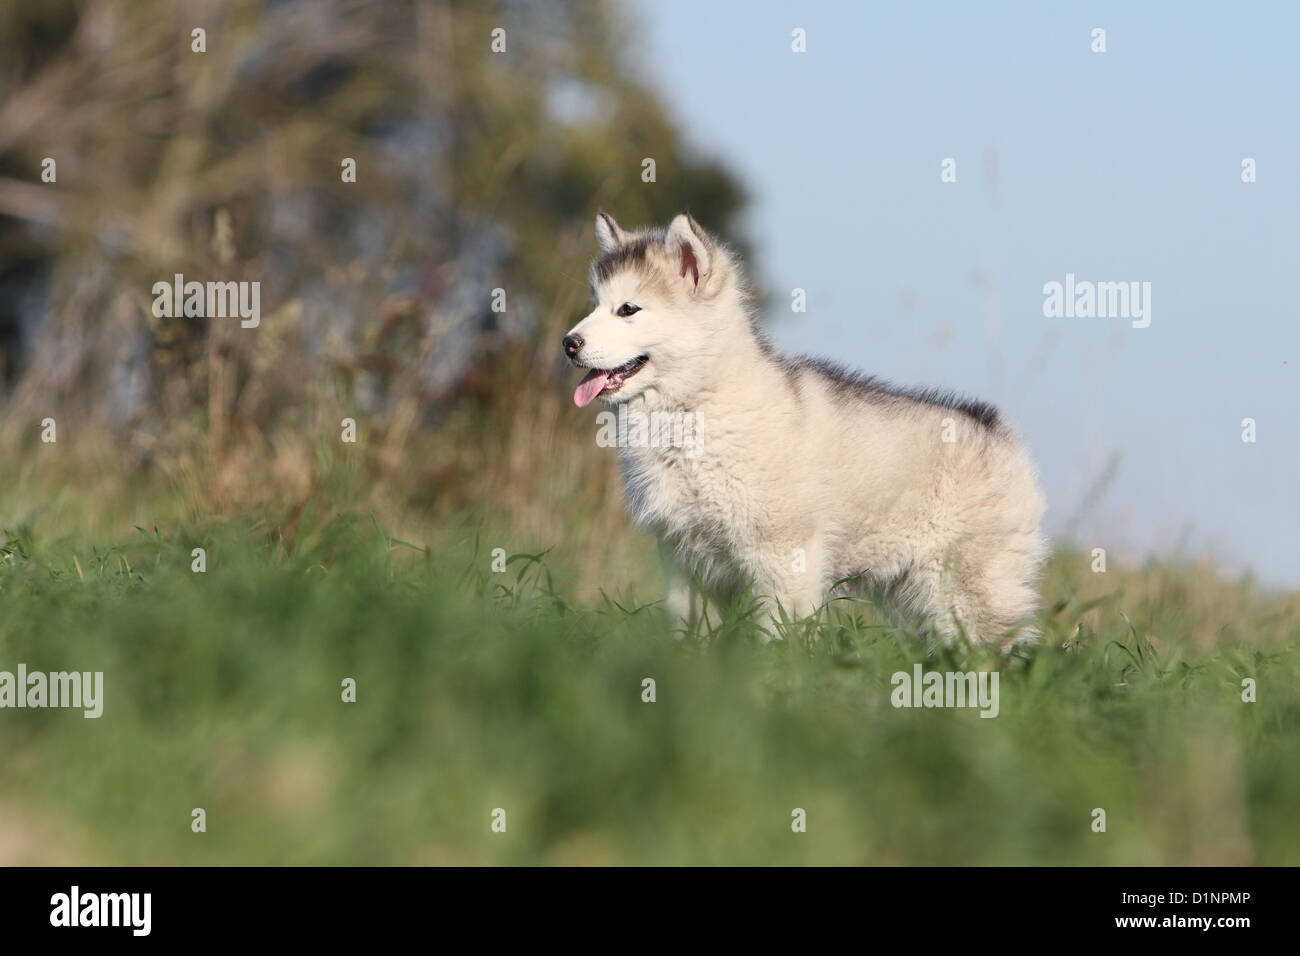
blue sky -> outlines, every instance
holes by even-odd
[[[636,53],[646,78],[663,93],[697,152],[721,158],[742,177],[753,199],[746,225],[759,280],[774,296],[768,329],[786,350],[826,355],[901,384],[945,385],[994,401],[1023,432],[1038,462],[1049,502],[1048,531],[1129,560],[1177,551],[1255,573],[1267,584],[1300,584],[1300,65],[1300,4],[821,3],[631,0]],[[1137,330],[1124,318],[1046,318],[1042,287],[1070,272],[1080,280],[1151,282],[1151,325]],[[1109,463],[1116,464],[1103,496],[1084,507]],[[790,312],[790,290],[807,290],[807,313]],[[1257,162],[1257,183],[1243,184],[1240,164],[1248,156]],[[791,30],[806,30],[807,53],[791,52]],[[953,157],[958,181],[940,182],[941,162]],[[1095,27],[1106,29],[1106,53],[1090,50]],[[1257,442],[1243,443],[1241,421],[1256,420]]]

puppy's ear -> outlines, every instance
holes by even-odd
[[[598,244],[603,254],[613,251],[627,241],[627,235],[610,215],[600,210],[597,215],[595,225],[595,231]]]
[[[714,243],[689,214],[683,213],[674,218],[667,231],[666,241],[670,256],[678,263],[679,276],[685,279],[692,291],[698,291],[702,283],[706,281],[714,267],[717,258]]]

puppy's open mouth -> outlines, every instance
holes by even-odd
[[[575,404],[579,407],[585,407],[598,396],[612,394],[620,389],[626,380],[641,370],[648,361],[648,355],[642,355],[616,368],[607,370],[593,369],[581,380],[574,393]]]

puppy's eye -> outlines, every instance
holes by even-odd
[[[630,303],[625,303],[616,310],[616,315],[623,317],[629,317],[637,312],[641,311],[640,307]]]

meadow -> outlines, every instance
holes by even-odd
[[[1294,864],[1300,861],[1299,622],[1295,600],[1179,562],[1092,574],[1086,555],[1058,551],[1045,581],[1044,642],[1006,654],[964,647],[928,653],[915,636],[879,622],[867,605],[840,602],[771,641],[751,608],[739,602],[710,633],[671,636],[658,605],[658,583],[575,601],[563,581],[564,550],[493,557],[481,529],[468,527],[431,545],[393,538],[372,515],[302,515],[292,544],[272,521],[234,517],[171,527],[140,526],[115,540],[41,534],[39,521],[7,528],[0,549],[0,669],[103,671],[104,716],[90,720],[76,710],[17,709],[0,712],[0,863],[118,864]],[[973,709],[894,708],[891,674],[924,670],[998,672],[1001,704],[994,720]],[[206,811],[206,832],[191,831],[193,809]],[[194,572],[194,548],[204,548],[207,569]],[[1094,832],[1095,808],[1106,811],[1106,832]],[[1245,678],[1255,681],[1255,702],[1242,701]],[[356,702],[343,702],[346,678],[355,680]],[[804,810],[805,832],[792,830],[795,809]],[[505,832],[492,829],[495,810],[504,810]]]
[[[653,542],[629,528],[615,456],[571,399],[576,379],[559,338],[590,308],[587,272],[598,208],[630,223],[664,223],[688,209],[751,264],[756,310],[769,330],[793,318],[788,291],[764,273],[748,180],[732,167],[736,150],[768,149],[773,120],[765,104],[754,137],[693,145],[677,121],[678,103],[642,75],[646,36],[626,4],[605,0],[379,3],[236,0],[202,6],[153,0],[44,0],[0,5],[0,577],[0,701],[6,672],[103,672],[103,716],[87,719],[79,709],[0,708],[0,864],[1294,864],[1300,861],[1300,592],[1275,592],[1182,554],[1099,570],[1067,521],[1043,583],[1042,644],[1007,654],[967,646],[935,651],[859,603],[840,602],[775,636],[742,600],[708,633],[669,634]],[[892,707],[893,675],[923,670],[998,674],[999,711]],[[982,324],[979,297],[954,312],[901,286],[899,301],[850,334],[869,338],[921,323],[936,354],[962,324]],[[258,294],[258,322],[154,309],[154,289],[178,276]],[[1053,434],[1112,456],[1091,492],[1052,509],[1096,509],[1121,458],[1122,440],[1061,417]],[[970,285],[936,250],[915,264],[942,289]],[[1010,389],[1009,419],[1035,400],[1036,366]],[[1064,381],[1094,381],[1091,350]],[[982,264],[1005,258],[997,244],[978,251]],[[506,23],[509,51],[487,42]],[[1015,368],[990,341],[993,366]]]

